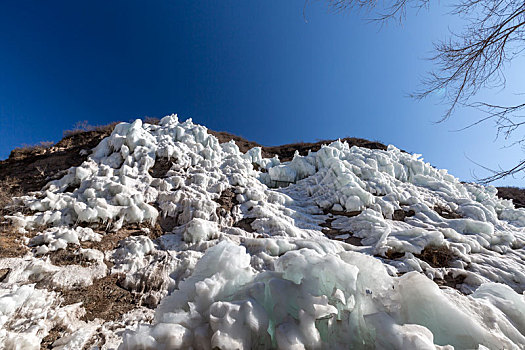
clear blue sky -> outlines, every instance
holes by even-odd
[[[477,118],[473,110],[460,111],[448,122],[435,125],[444,109],[437,98],[416,102],[405,96],[417,88],[421,77],[433,66],[424,58],[429,56],[433,40],[446,37],[449,26],[461,26],[460,22],[444,15],[446,8],[434,7],[415,16],[411,12],[402,26],[391,24],[383,28],[369,23],[357,14],[334,14],[329,11],[325,1],[309,1],[303,19],[303,0],[171,1],[7,1],[0,3],[0,159],[6,158],[13,147],[43,141],[59,141],[64,130],[72,128],[77,121],[85,120],[94,125],[146,116],[161,117],[172,112],[216,130],[225,130],[268,145],[352,136],[390,143],[412,152],[423,154],[426,160],[465,180],[472,179],[472,171],[481,176],[488,174],[465,157],[491,167],[508,167],[521,158],[523,153],[519,148],[501,149],[503,142],[494,142],[494,128],[489,124],[459,133],[449,132]],[[488,98],[511,99],[514,93],[523,92],[523,64],[516,61],[509,73],[509,88],[502,92],[490,91],[482,95]],[[523,179],[507,179],[499,184],[522,185]]]

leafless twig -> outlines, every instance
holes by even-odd
[[[518,113],[525,109],[525,102],[509,106],[483,102],[471,102],[472,98],[483,88],[492,87],[505,87],[506,80],[504,73],[505,65],[522,53],[525,48],[525,2],[521,0],[456,0],[452,5],[451,15],[460,16],[468,21],[468,25],[459,33],[452,33],[449,39],[435,44],[435,54],[431,59],[436,67],[423,81],[423,88],[410,96],[416,99],[422,99],[445,91],[444,99],[448,106],[440,121],[447,120],[459,106],[471,107],[483,114],[479,119],[459,130],[467,129],[486,121],[495,121],[496,137],[502,135],[507,141],[525,122],[525,115]],[[330,5],[335,11],[355,10],[377,11],[373,19],[382,22],[390,20],[402,20],[406,15],[406,11],[409,6],[421,9],[429,6],[429,0],[385,0],[380,2],[376,0],[328,0]],[[497,171],[495,175],[479,181],[487,183],[525,170],[525,161],[520,161],[517,165],[508,170]],[[519,143],[525,143],[525,135],[520,137]]]

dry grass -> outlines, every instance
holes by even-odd
[[[261,145],[255,142],[247,140],[242,137],[232,134],[228,132],[221,131],[219,132],[208,129],[208,133],[214,136],[218,139],[219,143],[225,143],[233,140],[239,148],[241,152],[246,152],[254,147],[261,147]],[[265,152],[263,147],[263,154],[266,158],[270,155]]]
[[[405,253],[406,252],[400,252],[390,248],[385,253],[385,257],[390,260],[395,260],[404,257]]]
[[[106,321],[113,321],[118,320],[126,313],[136,308],[140,305],[140,297],[121,287],[122,280],[125,276],[121,275],[112,274],[102,278],[94,280],[92,285],[68,290],[62,290],[62,296],[64,300],[63,305],[69,305],[81,302],[87,313],[81,318],[85,321],[92,321],[96,318],[100,318]]]
[[[13,198],[22,195],[22,194],[19,188],[19,180],[12,177],[8,177],[3,180],[0,180],[0,219],[3,219],[3,215],[7,215],[12,213],[12,209],[11,207]]]
[[[96,225],[90,224],[86,225],[86,226],[103,235],[101,242],[87,241],[81,242],[82,248],[96,249],[104,252],[112,250],[117,248],[122,240],[131,236],[146,235],[153,240],[163,235],[164,231],[158,222],[153,225],[147,222],[141,223],[129,223],[115,232],[104,229],[112,225],[103,224],[105,225],[100,224],[98,228]],[[150,230],[147,234],[143,229]],[[82,223],[82,226],[86,223]]]
[[[430,265],[435,268],[450,267],[451,262],[457,259],[457,258],[454,254],[448,247],[444,246],[440,246],[436,247],[432,246],[428,246],[419,254],[415,254],[415,256],[422,260],[426,262]]]
[[[433,209],[442,217],[448,219],[459,219],[464,217],[460,214],[440,204],[436,204]]]
[[[246,231],[247,232],[251,233],[255,232],[251,225],[255,220],[255,218],[244,218],[240,220],[233,224],[233,227],[237,227],[242,229]]]
[[[52,329],[46,337],[44,337],[41,343],[40,348],[42,350],[53,349],[53,345],[52,344],[62,336],[66,332],[66,328],[65,327],[61,325],[56,327]]]
[[[21,195],[18,182],[15,178],[7,178],[0,181],[0,258],[15,257],[24,256],[28,249],[20,243],[18,233],[9,220],[4,217],[11,214],[21,209],[13,205],[13,198],[17,196]]]
[[[300,155],[307,155],[309,150],[315,152],[321,149],[321,146],[329,144],[336,140],[324,140],[313,143],[304,143],[304,142],[288,144],[279,146],[264,146],[263,150],[266,156],[278,155],[281,161],[291,161],[296,151],[298,151]],[[362,139],[358,138],[349,137],[345,138],[340,138],[341,142],[347,142],[350,147],[355,146],[372,149],[386,150],[387,146],[379,142]]]
[[[80,152],[83,150],[89,150],[95,147],[101,140],[112,132],[116,122],[105,126],[93,127],[94,131],[82,131],[80,127],[70,133],[60,141],[51,147],[43,149],[48,144],[41,145],[36,148],[14,149],[7,160],[0,161],[0,181],[4,181],[10,178],[15,178],[19,181],[18,186],[23,193],[40,190],[46,184],[50,181],[62,177],[70,167],[79,165],[87,158],[87,154]]]
[[[91,132],[103,133],[110,134],[113,130],[116,125],[121,123],[117,121],[104,125],[91,125],[85,120],[83,121],[79,121],[74,125],[73,129],[67,130],[63,132],[63,137],[66,138],[80,134]],[[152,124],[154,125],[158,125],[161,119],[147,116],[143,118],[144,123]]]
[[[426,246],[420,254],[413,254],[418,258],[427,263],[434,268],[450,267],[451,262],[457,259],[453,252],[446,246]],[[385,254],[386,258],[392,260],[403,258],[406,252],[400,252],[393,249],[389,249]]]
[[[83,120],[85,121],[80,121],[75,124],[73,129],[67,130],[63,132],[63,137],[68,138],[80,134],[94,131],[97,132],[106,133],[110,134],[118,123],[119,122],[114,122],[104,125],[95,126],[91,125],[87,121]]]
[[[498,197],[505,199],[509,199],[512,200],[516,208],[525,208],[525,189],[514,187],[498,187],[498,194],[497,192]]]
[[[164,157],[158,157],[155,162],[154,166],[151,168],[149,170],[150,175],[155,178],[165,178],[167,173],[175,163],[175,161],[171,159]]]
[[[154,125],[158,125],[160,123],[160,119],[158,118],[145,116],[143,121],[146,123]]]
[[[231,188],[227,188],[221,193],[220,197],[214,200],[220,205],[216,209],[216,213],[218,217],[224,217],[229,214],[231,215],[232,210],[235,206],[239,204],[238,199],[237,201],[235,190]]]
[[[36,155],[45,154],[55,143],[51,141],[43,141],[35,145],[29,145],[25,144],[12,150],[9,158],[22,158],[28,155]]]
[[[61,266],[78,265],[86,267],[92,265],[92,262],[85,256],[80,253],[80,246],[71,244],[68,244],[66,249],[61,249],[51,252],[50,252],[43,256],[48,256],[52,264],[56,266]]]
[[[392,218],[392,220],[399,221],[404,221],[406,217],[411,217],[415,215],[415,211],[413,210],[408,210],[406,211],[402,209],[395,209]]]
[[[439,278],[434,279],[434,281],[440,288],[447,287],[453,288],[459,290],[461,293],[461,289],[459,287],[465,280],[467,276],[462,274],[460,274],[455,277],[453,275],[450,271],[449,273],[445,275],[443,279],[437,279]]]
[[[355,237],[353,232],[336,229],[332,228],[332,223],[336,218],[329,218],[323,223],[319,225],[323,227],[322,232],[330,239],[343,241],[346,243],[356,246],[360,246],[364,245],[361,242],[362,238]],[[346,239],[336,238],[338,235],[346,234],[350,235]],[[348,216],[355,216],[360,214],[354,214],[359,212],[350,212]],[[329,211],[332,213],[339,213],[334,211]],[[325,210],[325,213],[329,212]]]

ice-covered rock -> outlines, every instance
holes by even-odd
[[[499,199],[494,187],[462,183],[446,171],[434,168],[418,155],[405,153],[390,145],[387,150],[359,149],[339,140],[301,157],[297,152],[291,161],[282,163],[278,158],[263,158],[260,146],[242,153],[234,142],[221,143],[203,127],[168,115],[156,126],[139,121],[118,124],[112,134],[101,142],[82,165],[70,169],[62,178],[49,182],[41,192],[19,198],[33,213],[29,215],[15,214],[8,217],[21,232],[37,231],[26,243],[34,250],[25,257],[0,259],[0,269],[9,269],[0,284],[0,342],[36,348],[53,325],[64,323],[66,317],[54,300],[58,294],[45,288],[63,290],[88,285],[110,273],[119,275],[118,286],[140,296],[140,304],[155,308],[153,320],[131,312],[114,321],[96,320],[69,328],[54,345],[60,348],[74,348],[90,342],[101,348],[140,349],[246,349],[255,348],[308,349],[371,348],[416,349],[525,348],[525,209],[516,209],[510,201]],[[49,258],[74,246],[89,263],[85,266],[52,264]],[[44,290],[27,285],[27,281],[44,285]],[[158,237],[153,229],[159,224],[164,234]]]

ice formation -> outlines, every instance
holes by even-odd
[[[390,145],[386,151],[352,147],[340,140],[302,157],[298,152],[290,162],[281,163],[278,158],[263,158],[259,147],[242,154],[233,141],[221,144],[206,128],[171,116],[164,117],[158,126],[140,122],[118,124],[112,134],[94,148],[88,160],[38,192],[16,199],[33,212],[29,215],[16,214],[8,217],[22,234],[34,229],[39,233],[25,243],[34,248],[25,257],[0,259],[0,268],[10,268],[10,272],[0,284],[0,343],[7,349],[36,349],[53,328],[62,327],[65,335],[53,342],[54,349],[258,349],[525,349],[525,209],[515,209],[511,201],[498,199],[495,188],[460,182],[457,178],[424,162],[420,155],[407,154]],[[143,305],[125,314],[120,321],[82,321],[83,304],[61,305],[61,293],[77,286],[88,286],[108,274],[120,274],[122,287],[143,295]],[[140,234],[124,238],[114,250],[102,251],[96,247],[104,238],[131,224],[144,225]],[[72,245],[82,246],[76,254],[90,263],[86,265],[56,266],[48,256]],[[160,237],[148,236],[150,226],[160,221],[166,223]],[[161,175],[154,168],[159,163],[169,164]]]

